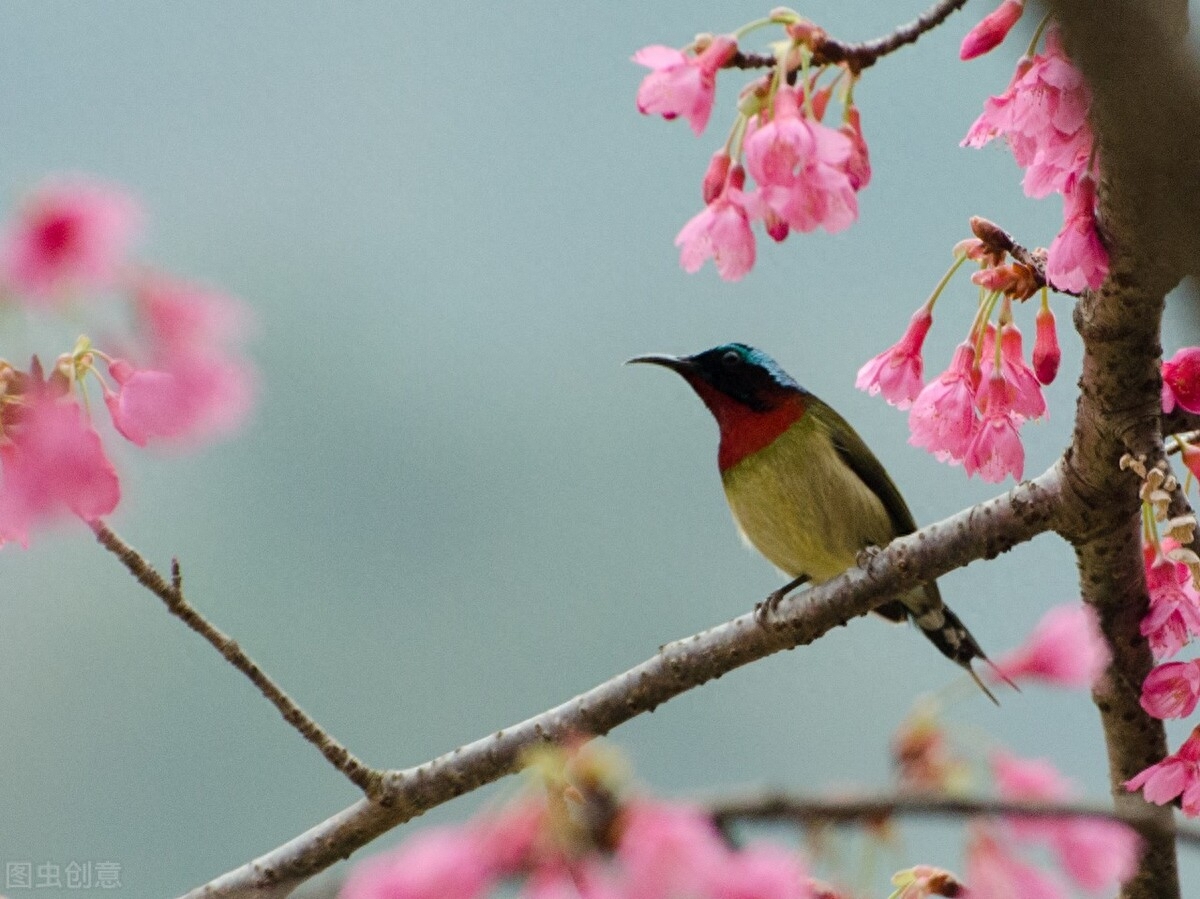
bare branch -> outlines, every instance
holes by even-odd
[[[825,798],[774,792],[757,792],[744,795],[718,796],[700,801],[721,828],[738,820],[787,822],[799,825],[822,824],[860,824],[865,821],[879,821],[898,816],[952,818],[979,816],[1007,816],[1038,819],[1055,818],[1088,818],[1114,821],[1127,824],[1141,832],[1176,840],[1194,848],[1200,848],[1200,827],[1177,825],[1172,818],[1149,814],[1143,809],[1114,810],[1113,806],[1097,803],[1046,803],[928,794],[886,794]]]
[[[868,41],[855,43],[839,41],[828,37],[814,47],[813,64],[818,65],[845,63],[850,70],[856,73],[875,64],[879,59],[909,44],[915,43],[921,36],[939,25],[965,4],[966,0],[939,0],[915,20],[899,27],[889,34]],[[743,69],[770,68],[776,65],[776,57],[765,54],[745,54],[738,52],[725,67]]]
[[[92,529],[100,543],[117,557],[139,582],[163,601],[169,611],[206,640],[232,665],[249,679],[280,713],[306,740],[318,748],[328,761],[369,796],[379,788],[382,773],[366,766],[344,746],[329,734],[301,708],[229,637],[211,623],[185,599],[182,589],[182,576],[178,559],[172,561],[171,583],[167,581],[148,561],[100,521],[92,523]]]
[[[416,767],[387,773],[383,788],[373,801],[363,800],[263,856],[188,893],[185,899],[208,897],[261,897],[269,890],[292,887],[361,848],[382,833],[446,801],[516,771],[523,751],[533,745],[583,733],[598,736],[686,691],[765,656],[811,642],[912,587],[981,558],[991,558],[1057,525],[1062,498],[1060,473],[1057,465],[1033,481],[1022,483],[1005,494],[896,540],[865,563],[824,584],[783,600],[771,628],[760,628],[750,613],[709,630],[663,646],[654,657],[559,706]]]

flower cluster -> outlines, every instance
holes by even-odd
[[[1021,846],[1038,845],[1048,848],[1068,880],[1079,888],[1095,894],[1109,893],[1135,873],[1142,846],[1140,838],[1126,825],[1109,820],[1072,818],[1010,818],[1002,822],[977,823],[968,849],[967,878],[974,899],[988,899],[1020,895],[1045,899],[1057,899],[1068,895],[1065,885],[1057,878],[1022,859],[1018,853]],[[1048,761],[1023,759],[1001,751],[993,753],[989,767],[1001,800],[1062,803],[1073,798],[1077,790]]]
[[[1040,899],[1059,899],[1068,895],[1064,879],[1082,890],[1094,893],[1110,892],[1135,872],[1142,842],[1128,826],[1108,820],[1072,817],[1054,818],[1007,818],[1000,820],[975,818],[967,851],[966,892],[958,893],[919,892],[924,883],[941,881],[942,872],[923,867],[899,873],[894,881],[900,888],[894,896],[965,895],[977,899],[1005,899],[1012,896],[1031,896]],[[1022,759],[998,749],[987,757],[986,774],[1002,801],[1064,803],[1076,798],[1076,788],[1046,760]],[[900,770],[900,788],[925,792],[963,793],[969,777],[970,763],[962,754],[951,750],[949,740],[934,708],[927,701],[920,705],[901,729],[894,745],[913,748],[912,734],[919,731],[927,736],[922,745],[936,748],[941,761],[937,767],[955,772],[953,780],[942,781],[908,777],[914,767],[911,755]],[[1058,878],[1022,858],[1024,847],[1040,847],[1049,851],[1066,878]],[[1044,621],[1039,630],[1063,629],[1061,620],[1053,626]],[[1073,686],[1079,682],[1073,675],[1064,681]],[[1059,645],[1060,653],[1071,648],[1066,644]],[[1086,629],[1094,629],[1094,622],[1089,622]]]
[[[1178,485],[1163,463],[1148,468],[1142,460],[1126,456],[1121,465],[1137,474],[1142,481],[1140,493],[1143,501],[1143,558],[1149,607],[1141,623],[1141,633],[1148,641],[1157,664],[1143,681],[1140,703],[1147,714],[1160,719],[1182,718],[1191,715],[1200,699],[1200,660],[1169,661],[1200,632],[1200,558],[1187,547],[1193,540],[1197,520],[1191,515],[1168,518],[1171,495]],[[1126,781],[1128,790],[1142,789],[1147,801],[1163,804],[1182,796],[1182,808],[1188,816],[1200,816],[1200,728],[1196,729],[1178,751]]]
[[[940,461],[963,465],[969,476],[978,473],[982,479],[997,483],[1010,474],[1019,480],[1024,470],[1024,449],[1018,432],[1023,423],[1048,414],[1042,387],[1055,379],[1061,355],[1053,316],[1045,289],[1037,318],[1032,366],[1025,360],[1022,333],[1013,319],[1012,300],[1024,301],[1038,289],[1035,274],[1022,263],[1003,264],[1003,255],[974,237],[955,247],[955,262],[924,305],[912,316],[908,329],[899,341],[867,362],[858,372],[856,386],[909,413],[910,443],[933,453]],[[927,384],[923,379],[922,345],[932,325],[935,304],[958,267],[969,258],[980,261],[982,268],[971,277],[980,289],[977,310],[965,340],[957,348],[948,368]]]
[[[519,895],[533,899],[571,896],[589,899],[813,899],[814,892],[799,856],[775,845],[754,845],[734,851],[721,837],[710,818],[697,808],[640,797],[619,797],[610,759],[592,746],[573,751],[545,750],[534,762],[545,779],[545,796],[526,795],[465,825],[425,831],[394,851],[363,863],[350,875],[340,899],[473,899],[494,894],[506,882],[520,885]]]
[[[103,292],[115,292],[128,306],[136,329],[129,335],[106,339],[107,353],[84,335],[46,371],[36,356],[26,371],[0,358],[0,542],[15,541],[27,546],[31,529],[67,514],[91,523],[112,512],[120,500],[119,479],[91,419],[87,382],[95,378],[116,431],[137,446],[160,440],[190,445],[229,432],[244,420],[252,400],[253,375],[238,348],[247,320],[238,302],[165,276],[131,268],[128,255],[141,217],[137,203],[117,188],[81,178],[52,180],[34,191],[0,238],[0,301],[41,313],[82,306]]]
[[[814,51],[825,39],[824,33],[790,10],[778,9],[767,18],[749,24],[731,36],[702,36],[683,51],[663,46],[643,47],[632,60],[651,69],[638,90],[637,105],[642,114],[661,114],[665,119],[686,118],[697,135],[706,127],[713,105],[717,71],[731,62],[738,52],[738,36],[765,25],[782,26],[786,38],[774,46],[776,63],[773,73],[752,83],[742,92],[738,113],[724,146],[714,154],[702,183],[703,210],[687,222],[676,238],[683,269],[695,273],[707,259],[712,258],[722,279],[740,280],[755,263],[756,246],[751,224],[759,221],[772,240],[783,241],[790,232],[841,231],[858,218],[857,192],[868,184],[871,173],[868,150],[852,94],[855,75],[843,66],[826,66],[810,71]],[[827,109],[837,86],[841,86],[842,123],[836,128],[823,124]],[[754,190],[746,190],[747,173],[756,183]],[[827,72],[836,73],[822,84]]]
[[[962,141],[963,146],[981,147],[998,137],[1005,138],[1019,166],[1025,170],[1023,189],[1028,196],[1040,198],[1056,192],[1064,197],[1064,225],[1049,248],[1046,267],[1047,278],[1056,289],[1076,293],[1100,287],[1108,273],[1108,255],[1098,233],[1096,215],[1096,187],[1099,171],[1094,138],[1087,117],[1091,98],[1088,86],[1063,51],[1056,27],[1046,30],[1044,53],[1023,56],[1005,93],[987,99],[983,111]],[[966,37],[961,53],[965,60],[996,47],[1020,16],[1024,2],[1007,0]]]

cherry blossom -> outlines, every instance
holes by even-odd
[[[1100,631],[1094,610],[1077,602],[1050,609],[1038,623],[1024,644],[996,661],[996,672],[1003,678],[1011,680],[1029,679],[1071,688],[1091,687],[1109,664],[1111,655]]]
[[[1194,710],[1200,697],[1200,660],[1183,662],[1169,662],[1156,666],[1147,676],[1143,684],[1140,702],[1144,710],[1153,717],[1161,719],[1188,717]]]
[[[667,120],[682,116],[687,119],[694,133],[698,135],[703,132],[711,113],[715,95],[715,78],[717,70],[737,52],[737,42],[727,36],[717,36],[698,55],[690,56],[676,49],[660,45],[654,45],[643,48],[634,55],[633,61],[652,70],[643,80],[637,94],[637,109],[643,114],[660,114]]]
[[[855,386],[871,395],[881,394],[888,403],[902,410],[909,408],[921,392],[923,387],[922,375],[923,363],[921,353],[925,338],[932,324],[932,314],[926,305],[911,316],[910,323],[900,341],[864,364],[858,371]]]
[[[80,178],[49,181],[34,190],[3,237],[0,252],[4,279],[11,288],[36,302],[45,302],[67,292],[110,287],[123,263],[141,216],[138,206],[128,195],[116,187]]]
[[[923,388],[914,401],[909,416],[910,444],[921,447],[934,454],[940,460],[958,464],[965,458],[980,425],[976,412],[973,368],[975,357],[974,345],[969,341],[959,345],[948,368]]]
[[[1088,176],[1069,179],[1065,193],[1064,226],[1052,243],[1048,252],[1046,267],[1046,277],[1057,289],[1078,293],[1088,289],[1097,290],[1107,277],[1109,260],[1107,252],[1098,235],[1095,212],[1095,181]]]
[[[1181,796],[1183,813],[1193,818],[1200,815],[1200,727],[1196,727],[1178,750],[1161,761],[1145,769],[1124,784],[1129,791],[1141,790],[1145,800],[1161,806]]]
[[[1163,388],[1162,395],[1162,411],[1171,412],[1177,404],[1187,412],[1200,413],[1200,347],[1187,347],[1179,350],[1168,360],[1163,360],[1162,367]]]
[[[1014,411],[1008,383],[999,371],[994,371],[988,379],[983,400],[983,419],[967,450],[963,463],[968,475],[979,474],[982,479],[993,483],[1002,481],[1008,473],[1020,481],[1024,464],[1024,449],[1018,433],[1019,415]]]
[[[712,258],[721,277],[729,281],[738,281],[749,272],[755,260],[755,241],[749,222],[755,206],[753,199],[743,192],[745,174],[741,166],[734,166],[721,193],[699,213],[686,223],[675,239],[675,245],[681,247],[680,264],[689,273],[697,272],[707,259]]]
[[[975,25],[964,39],[960,48],[960,59],[966,61],[987,53],[1002,42],[1022,15],[1024,10],[1024,0],[1003,0],[1000,6]]]

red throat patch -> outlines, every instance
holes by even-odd
[[[720,441],[717,466],[722,473],[746,457],[768,446],[806,413],[803,395],[790,392],[772,409],[759,412],[715,389],[700,379],[690,380],[691,385],[715,417],[720,430]]]

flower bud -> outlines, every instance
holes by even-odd
[[[724,149],[719,149],[712,157],[702,183],[702,194],[705,204],[710,204],[722,193],[731,165],[731,158]]]
[[[1057,338],[1054,315],[1048,306],[1043,306],[1036,315],[1036,334],[1032,360],[1034,371],[1039,382],[1044,385],[1049,385],[1055,379],[1061,360],[1061,352]]]

